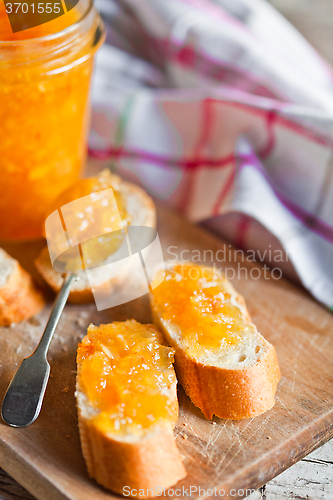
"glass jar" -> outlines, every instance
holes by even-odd
[[[94,53],[104,40],[104,29],[101,19],[90,0],[80,0],[77,7],[63,16],[48,23],[55,32],[45,35],[36,28],[6,38],[0,30],[0,239],[9,240],[30,239],[40,237],[42,233],[46,209],[59,194],[76,181],[85,162],[89,121],[89,93]],[[64,26],[65,15],[73,22],[58,32],[57,28]],[[34,38],[25,38],[30,31]]]

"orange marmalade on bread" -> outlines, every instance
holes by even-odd
[[[245,329],[253,327],[245,320],[239,304],[233,300],[225,279],[211,267],[199,266],[192,263],[184,264],[175,265],[164,271],[158,271],[164,274],[164,280],[153,291],[154,305],[161,314],[164,321],[176,324],[181,328],[182,335],[190,346],[190,354],[194,355],[209,354],[210,350],[215,350],[231,344],[237,344],[241,339],[241,332]],[[155,278],[160,280],[160,275]]]
[[[66,270],[73,272],[82,269],[82,262],[77,257],[77,243],[82,240],[81,246],[82,256],[84,260],[85,268],[91,268],[104,262],[108,257],[115,253],[124,240],[126,228],[131,223],[131,217],[126,209],[126,200],[121,188],[121,179],[116,175],[111,174],[110,169],[106,168],[96,176],[79,180],[62,193],[49,207],[45,217],[74,201],[78,201],[66,215],[66,228],[70,235],[72,246],[59,257],[59,262],[63,261]],[[62,234],[57,235],[55,230],[50,238],[48,234],[48,245],[52,252],[58,254],[57,249],[61,247]]]
[[[36,238],[41,236],[44,216],[47,206],[65,189],[77,180],[84,163],[86,155],[89,120],[89,91],[94,53],[103,40],[103,26],[90,0],[80,0],[78,6],[60,17],[36,27],[13,33],[5,9],[5,2],[0,2],[0,118],[1,127],[0,144],[0,239],[12,240]]]
[[[164,419],[175,422],[177,418],[178,410],[175,404],[175,399],[171,397],[170,389],[176,382],[175,374],[172,366],[174,349],[161,345],[163,335],[152,325],[143,325],[133,320],[118,322],[99,326],[90,325],[86,336],[78,346],[77,359],[81,389],[87,397],[91,405],[96,409],[96,413],[91,417],[92,422],[104,432],[130,433],[136,435],[142,435],[155,424],[161,423]]]
[[[126,210],[126,201],[120,187],[121,180],[119,176],[112,174],[107,167],[96,176],[80,179],[59,195],[55,201],[49,205],[45,214],[45,218],[54,211],[73,201],[93,194],[91,202],[95,198],[94,193],[112,188],[115,201],[116,202],[115,211],[119,212],[119,216],[125,227],[130,221],[130,216]],[[97,227],[97,231],[101,234],[119,229],[119,227],[115,227],[114,222],[118,220],[114,213],[111,219],[107,210],[102,213],[97,213],[93,209],[92,203],[84,206],[86,212],[78,214],[73,210],[72,218],[79,218],[82,222],[82,229],[83,233],[89,226],[91,222]],[[98,220],[90,220],[90,213],[94,217],[99,216]],[[102,202],[106,200],[101,197]]]

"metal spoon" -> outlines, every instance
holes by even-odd
[[[28,357],[23,359],[11,381],[6,393],[2,404],[1,413],[2,419],[9,425],[15,427],[26,427],[33,423],[39,415],[50,372],[50,366],[47,360],[47,353],[54,333],[68,297],[72,283],[79,278],[74,274],[67,274],[61,289],[58,294],[51,311],[49,319],[39,343],[35,351]]]

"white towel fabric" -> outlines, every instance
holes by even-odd
[[[107,41],[97,55],[93,87],[93,112],[90,148],[91,155],[113,159],[121,175],[140,183],[153,195],[168,202],[194,221],[203,221],[244,249],[254,249],[274,266],[281,268],[291,276],[296,272],[303,285],[320,301],[328,307],[333,307],[333,72],[296,30],[273,8],[263,0],[97,0],[96,4],[103,16],[107,27]],[[274,260],[274,252],[282,248],[286,252],[282,262]]]

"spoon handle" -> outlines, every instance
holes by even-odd
[[[52,338],[57,326],[63,310],[68,298],[72,284],[78,277],[74,274],[68,273],[65,278],[64,282],[58,294],[54,303],[46,326],[43,334],[36,349],[33,354],[34,354],[40,351],[46,357],[49,347]]]
[[[37,418],[40,411],[50,372],[50,366],[47,360],[47,352],[55,330],[67,300],[73,281],[78,278],[73,274],[67,274],[63,284],[57,296],[51,311],[49,319],[39,343],[35,351],[28,357],[23,359],[12,379],[4,398],[1,410],[1,415],[4,421],[11,426],[16,427],[25,427],[33,423]]]

